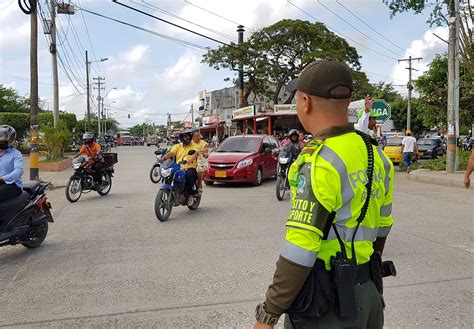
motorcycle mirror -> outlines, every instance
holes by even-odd
[[[164,152],[161,150],[157,150],[153,152],[155,153],[153,154],[158,155],[160,155]]]
[[[188,155],[192,155],[196,153],[196,151],[194,150],[190,150],[188,153]]]

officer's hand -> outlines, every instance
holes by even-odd
[[[260,322],[256,322],[254,326],[253,325],[253,329],[273,329],[274,327],[274,326],[266,324],[264,324]]]
[[[371,98],[368,94],[365,98],[365,112],[368,113],[371,111],[375,97],[373,97]]]
[[[464,185],[466,189],[469,189],[470,187],[470,178],[469,176],[465,176],[464,179]]]

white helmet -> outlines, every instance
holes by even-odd
[[[15,141],[16,137],[17,134],[15,129],[12,127],[8,125],[0,125],[0,140],[7,141],[8,141],[8,146],[12,146],[13,142]]]

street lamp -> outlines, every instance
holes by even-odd
[[[89,73],[90,69],[89,71],[90,64],[97,62],[103,62],[108,60],[108,58],[106,57],[102,58],[99,60],[93,61],[89,61],[88,58],[88,52],[87,50],[85,55],[86,61],[86,84],[87,110],[87,126],[90,127],[90,92]]]

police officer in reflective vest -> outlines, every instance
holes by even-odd
[[[319,60],[308,65],[297,80],[290,82],[289,88],[296,91],[296,105],[298,117],[307,132],[311,132],[314,137],[304,148],[290,169],[289,178],[292,194],[292,207],[286,223],[286,239],[277,263],[272,283],[267,290],[265,301],[257,306],[255,328],[272,328],[285,312],[285,328],[383,328],[382,267],[381,256],[387,236],[392,226],[392,195],[394,176],[394,166],[372,138],[356,130],[348,121],[348,107],[353,89],[353,83],[350,70],[346,65],[333,60]]]

